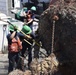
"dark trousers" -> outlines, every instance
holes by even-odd
[[[20,58],[20,52],[12,53],[9,52],[8,54],[9,64],[8,73],[14,70],[15,69],[20,69],[19,66],[20,60],[19,62]]]
[[[9,73],[15,69],[19,69],[23,71],[25,71],[24,66],[24,60],[21,56],[21,53],[19,52],[17,53],[8,53],[9,64],[8,73]]]
[[[22,44],[23,49],[22,47],[22,57],[25,57],[23,56],[27,53],[25,53],[27,49],[28,51],[28,67],[29,67],[32,60],[32,47],[28,44],[25,42]]]

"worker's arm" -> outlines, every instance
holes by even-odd
[[[15,31],[11,34],[10,39],[13,39],[17,32]]]
[[[33,19],[32,19],[26,23],[27,25],[33,22]]]

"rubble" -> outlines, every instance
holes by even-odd
[[[24,72],[18,69],[17,69],[13,71],[8,74],[9,75],[32,75],[30,70],[27,70]]]
[[[24,75],[24,72],[20,70],[17,69],[13,71],[8,74],[9,75]]]
[[[47,75],[54,72],[55,71],[56,71],[59,64],[54,54],[49,55],[51,56],[45,58],[40,62],[38,62],[38,59],[34,59],[30,66],[32,73],[32,75]],[[52,71],[52,72],[51,73],[51,71]]]
[[[32,75],[31,71],[30,70],[26,70],[24,73],[24,75]]]

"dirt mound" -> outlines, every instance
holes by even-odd
[[[9,73],[9,75],[32,75],[30,70],[27,70],[24,72],[20,70],[17,69]]]
[[[16,69],[18,70],[15,70],[9,73],[9,75],[24,75],[24,73],[20,70]]]
[[[60,64],[58,68],[58,75],[75,75],[76,73],[75,69],[76,67],[76,1],[74,0],[66,1],[66,0],[62,2],[62,0],[59,1],[59,0],[53,5],[50,5],[48,9],[43,12],[40,17],[39,24],[39,25],[38,31],[39,39],[41,42],[43,47],[46,51],[51,52],[52,46],[52,38],[53,26],[54,22],[53,24],[54,19],[53,18],[55,15],[58,16],[59,19],[57,20],[55,20],[55,25],[54,29],[55,29],[54,35],[53,39],[54,37],[54,52]]]

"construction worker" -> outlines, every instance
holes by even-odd
[[[36,7],[34,6],[32,6],[30,10],[31,10],[34,15],[36,12]]]
[[[17,69],[21,69],[18,67],[18,62],[19,62],[19,55],[20,55],[20,52],[22,50],[22,45],[20,40],[17,34],[17,30],[16,27],[18,27],[15,25],[13,26],[11,25],[9,26],[9,31],[11,32],[7,35],[7,40],[8,40],[8,59],[9,59],[9,68],[8,68],[8,73],[10,73],[12,71],[17,68]],[[15,27],[14,26],[15,26]]]
[[[15,18],[23,22],[24,22],[24,20],[26,16],[27,11],[28,11],[27,7],[22,8],[19,12],[18,11],[15,15]]]
[[[35,16],[37,15],[35,15],[36,9],[35,5],[34,7],[33,5],[29,11],[28,9],[27,16],[25,24],[29,26],[32,30],[32,33],[35,37],[34,29],[33,31],[34,25],[32,24],[39,24],[34,20],[36,20]],[[36,28],[36,27],[35,26],[35,28]]]
[[[32,13],[29,9],[27,13],[26,24],[32,29],[33,18],[32,17]]]
[[[32,39],[33,37],[32,33],[31,35],[32,31],[31,28],[29,26],[25,25],[24,25],[22,29],[22,33],[23,31],[27,36],[28,34],[29,38],[23,35],[25,37],[22,37],[23,41],[22,42],[22,47],[23,47],[21,52],[23,59],[25,57],[25,53],[27,49],[28,51],[28,69],[30,66],[30,64],[32,60],[32,46],[25,41],[23,40],[25,39],[31,43],[32,45],[33,43]],[[31,37],[32,37],[32,38],[31,39]]]

